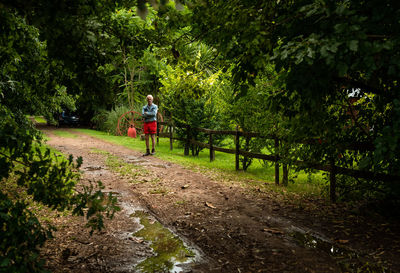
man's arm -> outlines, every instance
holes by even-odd
[[[146,114],[145,110],[146,106],[143,106],[142,109],[142,116],[145,116],[145,112]]]
[[[155,117],[157,114],[158,108],[155,104],[154,107],[152,107],[151,111],[147,112],[146,111],[146,116],[149,117]]]

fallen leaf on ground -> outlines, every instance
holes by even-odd
[[[268,232],[274,234],[283,234],[283,232],[279,230],[276,229],[264,228],[263,231]]]
[[[209,202],[205,202],[205,205],[210,208],[215,209],[216,209],[216,207],[210,203]]]
[[[129,237],[130,240],[140,244],[144,242],[144,240],[136,237]]]

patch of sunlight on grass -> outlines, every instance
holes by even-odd
[[[60,137],[69,138],[75,138],[78,136],[68,131],[64,130],[53,130],[54,134]]]
[[[35,116],[34,119],[36,122],[36,123],[43,124],[47,124],[47,121],[44,117],[40,116]]]
[[[29,115],[25,115],[25,117],[36,123],[41,124],[47,124],[47,120],[42,116],[35,116]]]
[[[105,155],[109,155],[110,153],[106,151],[96,148],[91,148],[90,151],[90,153]]]

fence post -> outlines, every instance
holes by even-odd
[[[188,124],[187,128],[186,143],[185,142],[184,154],[185,156],[189,155],[190,143],[190,127]]]
[[[159,124],[158,119],[156,123],[157,123],[157,130],[156,128],[157,132],[156,130],[157,134],[156,137],[157,135],[157,147],[159,144]]]
[[[336,171],[335,162],[333,158],[330,161],[330,168],[331,166],[330,175],[330,200],[332,203],[336,203]]]
[[[250,137],[248,136],[246,136],[245,143],[245,151],[249,151]],[[245,156],[243,158],[243,169],[246,170],[247,170],[248,164],[247,166],[248,158],[249,157]]]
[[[287,164],[283,164],[282,168],[283,172],[282,184],[285,186],[289,185],[288,184],[288,168]]]
[[[275,155],[276,159],[275,164],[275,184],[278,185],[279,185],[279,164],[278,160],[279,156],[278,154],[279,146],[279,139],[275,137],[274,139],[275,143]]]
[[[282,165],[283,178],[282,176],[282,185],[287,186],[288,186],[288,164],[284,163]],[[284,147],[285,143],[285,142],[281,140],[280,142],[280,146],[282,150],[281,149],[281,154],[282,156],[282,151],[285,151],[285,154],[287,154],[287,147]]]
[[[239,155],[240,157],[239,153],[240,151],[239,148],[240,150],[239,134],[239,130],[238,126],[236,126],[236,130],[235,141],[236,145],[235,156],[235,167],[238,172],[239,168]]]
[[[209,141],[210,149],[209,147],[210,153],[210,162],[214,161],[215,159],[215,152],[213,148],[213,136],[211,132],[209,135]]]
[[[172,121],[169,127],[169,132],[170,134],[169,133],[170,139],[170,150],[173,150],[173,126]]]

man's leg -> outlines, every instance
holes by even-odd
[[[150,155],[149,142],[149,134],[145,134],[146,149],[146,153],[143,155],[147,156],[145,155]]]

